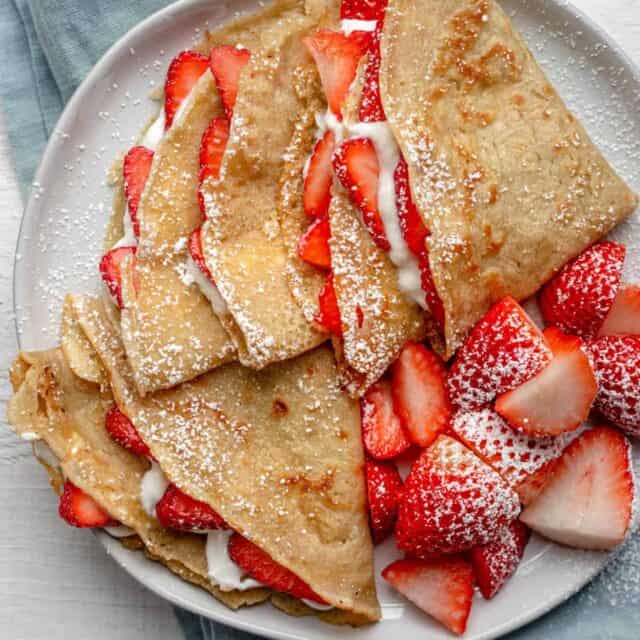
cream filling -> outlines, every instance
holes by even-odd
[[[375,31],[377,24],[377,20],[346,19],[340,20],[340,30],[347,36],[348,36],[355,31],[371,32]]]
[[[226,302],[220,293],[218,288],[201,270],[189,254],[186,259],[184,267],[180,275],[182,281],[187,287],[194,283],[199,287],[201,292],[210,302],[214,311],[218,315],[223,315],[228,313],[228,308]]]
[[[217,530],[207,533],[206,552],[208,577],[212,583],[223,591],[239,590],[244,591],[255,588],[263,587],[264,585],[249,576],[237,565],[231,559],[228,554],[228,541],[233,534],[233,530]]]
[[[118,539],[127,537],[135,535],[135,531],[129,527],[125,525],[119,525],[113,526],[103,527],[103,530],[111,536]]]
[[[152,518],[157,519],[156,510],[156,505],[160,500],[169,485],[169,482],[156,461],[151,461],[151,467],[144,475],[141,481],[140,490],[140,498],[143,509]]]

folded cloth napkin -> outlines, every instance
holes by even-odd
[[[124,33],[142,19],[167,4],[166,0],[14,0],[0,0],[0,40],[5,61],[0,79],[0,91],[17,174],[26,195],[45,144],[65,103],[101,55]],[[607,568],[589,586],[563,606],[509,637],[524,640],[633,640],[640,638],[640,536],[636,536],[614,555]],[[176,608],[176,615],[188,640],[252,640],[257,636],[234,630]]]

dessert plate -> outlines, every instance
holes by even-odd
[[[171,57],[200,38],[202,31],[234,15],[225,0],[181,0],[142,22],[113,46],[90,73],[67,106],[45,151],[23,218],[16,254],[14,277],[14,305],[19,344],[25,350],[48,348],[57,344],[63,297],[68,290],[78,293],[95,291],[99,284],[97,268],[112,195],[107,183],[107,171],[118,154],[126,152],[144,123],[158,108],[147,96],[159,86]],[[502,5],[512,17],[556,87],[616,169],[638,191],[640,187],[640,74],[620,50],[600,29],[565,1],[534,3],[523,0],[501,0]],[[184,608],[257,634],[286,640],[332,638],[382,640],[392,636],[402,640],[425,635],[435,640],[452,637],[379,580],[379,596],[383,611],[383,622],[365,629],[331,628],[312,618],[291,618],[267,605],[232,612],[202,590],[190,585],[139,553],[127,551],[105,533],[97,534],[109,554],[129,573],[153,591]],[[568,550],[533,537],[516,575],[491,602],[476,598],[465,638],[476,640],[493,638],[518,627],[548,611],[588,582],[606,562],[606,554]],[[640,281],[640,223],[635,216],[612,234],[628,246],[626,278]],[[376,550],[377,573],[395,556],[391,540]],[[233,11],[248,11],[259,4],[252,0],[233,1]]]

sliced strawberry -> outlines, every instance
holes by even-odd
[[[334,277],[332,272],[330,272],[319,295],[319,311],[314,320],[327,331],[337,336],[342,336],[342,326],[340,312],[334,287]]]
[[[63,492],[60,498],[59,509],[59,515],[71,526],[82,528],[92,528],[118,525],[117,521],[113,520],[106,511],[99,506],[94,499],[72,483],[68,479],[64,484]]]
[[[513,298],[507,296],[492,308],[475,326],[458,352],[449,374],[448,385],[450,397],[453,404],[460,408],[467,409],[479,408],[489,403],[498,395],[519,386],[539,373],[551,361],[551,352],[538,328]]]
[[[632,436],[640,436],[640,336],[604,336],[591,344],[589,350],[592,357],[592,362],[599,384],[599,388],[595,406],[606,419],[614,423]]]
[[[419,261],[419,265],[421,274],[421,285],[424,292],[427,305],[433,319],[436,323],[439,330],[443,332],[445,328],[445,313],[443,304],[436,287],[433,277],[428,252],[425,252]]]
[[[228,45],[222,45],[211,49],[209,63],[211,71],[214,77],[227,120],[231,121],[236,100],[241,72],[248,63],[250,58],[250,51],[246,49]]]
[[[420,259],[426,252],[426,240],[430,234],[424,224],[412,198],[409,179],[408,167],[405,160],[402,156],[395,170],[394,177],[396,196],[396,202],[400,227],[406,244],[415,256]]]
[[[379,543],[386,539],[393,531],[397,513],[398,490],[402,487],[402,482],[396,466],[391,462],[377,460],[367,457],[365,463],[369,517],[370,526],[374,543]]]
[[[119,308],[123,309],[122,290],[122,280],[121,273],[122,263],[127,256],[133,256],[130,264],[131,268],[135,269],[135,263],[136,247],[119,247],[108,252],[101,259],[99,267],[102,278],[110,294],[116,302]]]
[[[316,143],[309,161],[307,172],[304,182],[303,200],[305,213],[313,219],[325,216],[328,212],[331,194],[330,193],[333,176],[332,165],[332,160],[335,144],[335,136],[331,131],[327,131],[320,140]]]
[[[582,348],[583,344],[580,338],[564,334],[555,327],[549,327],[544,331],[544,336],[553,353],[553,360],[535,376],[515,389],[499,396],[495,404],[496,411],[506,419],[515,428],[533,436],[555,435],[576,429],[586,420],[597,394],[598,385],[589,360]]]
[[[142,193],[150,172],[154,155],[153,151],[143,146],[134,146],[127,154],[124,160],[123,167],[124,189],[129,213],[136,238],[140,235],[139,221],[137,217],[137,213]]]
[[[385,9],[387,4],[387,0],[342,0],[340,14],[341,19],[377,20],[384,16]]]
[[[206,207],[201,187],[204,181],[210,177],[218,179],[221,165],[229,135],[229,126],[228,121],[224,116],[219,116],[212,120],[202,137],[200,149],[200,165],[199,182],[200,186],[198,194],[201,213],[206,217]]]
[[[276,591],[289,594],[298,599],[307,599],[322,604],[327,604],[320,596],[315,593],[309,585],[289,570],[276,562],[265,552],[253,543],[239,534],[235,532],[228,541],[228,554],[231,560],[253,578]]]
[[[408,343],[391,367],[393,401],[395,412],[400,418],[408,436],[413,443],[422,447],[428,447],[448,426],[451,412],[446,386],[447,371],[441,358],[434,352],[422,344]]]
[[[209,59],[205,56],[194,51],[187,50],[180,53],[170,62],[165,85],[165,129],[169,129],[178,110],[183,101],[189,94],[201,76],[207,71],[209,64]]]
[[[365,54],[369,39],[368,35],[361,32],[355,32],[348,36],[341,32],[335,32],[327,30],[320,30],[312,35],[304,37],[303,41],[314,60],[318,69],[324,92],[331,110],[341,120],[341,108],[346,98],[355,76],[360,59]]]
[[[368,56],[365,69],[364,84],[362,89],[361,100],[359,108],[359,119],[363,122],[381,122],[386,120],[384,109],[380,95],[379,78],[381,58],[380,46],[380,42],[382,27],[382,22],[379,22],[374,32],[368,52]]]
[[[411,443],[402,425],[400,418],[394,411],[393,400],[390,383],[385,380],[380,380],[369,388],[361,400],[361,418],[363,441],[367,452],[373,457],[379,459],[386,459],[393,458],[410,448]]]
[[[620,280],[626,251],[622,245],[612,242],[599,242],[589,248],[565,266],[542,290],[539,297],[540,308],[546,323],[556,325],[566,333],[575,334],[587,340],[595,337],[614,301]]]
[[[156,505],[156,515],[161,525],[167,528],[183,531],[203,531],[228,528],[223,518],[208,505],[187,495],[174,485],[170,484]]]
[[[329,245],[330,231],[329,219],[327,215],[313,221],[307,230],[301,237],[298,244],[298,255],[304,261],[320,269],[330,269],[331,265],[331,258]]]
[[[470,557],[477,583],[484,598],[489,599],[493,598],[503,585],[515,572],[522,558],[529,536],[529,531],[526,526],[516,520],[501,531],[495,539],[485,545],[479,546],[471,550]]]
[[[602,426],[586,431],[569,445],[555,469],[553,475],[534,502],[525,509],[520,519],[533,530],[550,539],[566,545],[582,549],[608,549],[623,541],[630,524],[634,494],[633,471],[631,465],[630,446],[624,435],[612,427]]]
[[[151,458],[152,456],[148,447],[141,438],[132,422],[129,419],[114,402],[111,408],[107,413],[105,419],[105,427],[111,438],[123,447],[139,455]]]
[[[193,231],[189,239],[188,247],[191,257],[203,274],[212,282],[214,282],[213,277],[206,263],[202,249],[201,235],[202,233],[202,227],[199,227]]]
[[[616,297],[598,333],[598,337],[610,335],[640,335],[640,286],[625,284],[620,284]]]
[[[398,518],[396,528],[398,548],[411,555],[424,558],[433,553],[458,553],[489,542],[518,515],[520,508],[518,497],[500,475],[463,445],[450,437],[441,435],[430,448],[425,450],[419,459],[415,462],[399,496]]]
[[[382,577],[391,584],[401,593],[417,606],[456,634],[464,634],[472,605],[474,576],[472,566],[461,557],[453,556],[430,561],[411,559],[398,560],[385,568],[382,572]]]
[[[379,165],[376,150],[370,139],[366,138],[349,139],[339,147],[333,157],[333,164],[336,175],[343,186],[349,193],[361,212],[365,226],[378,246],[385,251],[390,251],[390,246],[386,237],[384,225],[378,209],[378,193]]]

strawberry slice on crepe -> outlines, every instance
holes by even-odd
[[[374,32],[368,51],[368,56],[365,71],[364,81],[359,109],[359,118],[361,122],[381,122],[386,120],[386,118],[380,94],[379,78],[381,61],[380,42],[382,22],[379,22]]]
[[[165,84],[165,129],[168,130],[171,126],[178,110],[199,79],[207,70],[209,66],[209,58],[197,52],[188,50],[180,52],[170,63]]]
[[[402,481],[394,462],[376,460],[367,456],[365,463],[365,469],[369,515],[369,521],[374,545],[384,541],[393,531],[397,515],[398,493],[402,485]]]
[[[227,120],[231,122],[237,96],[239,81],[242,71],[249,61],[250,57],[250,50],[229,45],[222,45],[212,48],[209,59],[209,66],[214,77]]]
[[[134,287],[135,285],[135,265],[136,247],[118,247],[110,251],[103,256],[100,262],[99,269],[103,280],[111,296],[119,308],[123,309],[122,286],[122,278],[121,271],[123,262],[126,258],[131,257],[129,265],[134,271]]]
[[[388,0],[342,0],[340,10],[340,19],[374,20],[380,20],[384,15]]]
[[[156,513],[158,520],[164,527],[176,530],[202,532],[219,529],[227,529],[228,527],[223,519],[207,504],[187,495],[174,485],[170,484],[156,505]]]
[[[598,337],[610,335],[640,335],[640,286],[627,284],[621,284],[618,289],[615,299],[598,333]]]
[[[59,510],[59,514],[69,525],[80,528],[92,528],[118,525],[118,522],[112,519],[107,512],[100,507],[95,500],[67,479],[64,485],[63,492],[60,497]]]
[[[105,427],[111,438],[124,448],[132,452],[145,457],[152,458],[151,452],[139,435],[134,425],[124,413],[118,407],[115,402],[105,416]]]
[[[333,176],[332,160],[335,144],[335,136],[331,131],[327,131],[316,143],[309,161],[303,189],[303,204],[305,213],[312,219],[323,217],[327,215],[331,197],[330,193]]]
[[[202,227],[199,227],[193,231],[189,239],[188,247],[191,257],[203,274],[212,282],[214,282],[213,277],[206,263],[202,249],[201,235],[202,231]]]
[[[337,336],[342,336],[342,325],[339,308],[333,281],[333,273],[329,272],[324,285],[319,294],[319,310],[315,318],[315,322],[319,324],[324,330]]]
[[[137,215],[139,205],[142,194],[151,169],[154,155],[153,151],[143,146],[134,146],[127,154],[124,159],[123,170],[124,189],[129,213],[136,238],[140,235],[139,221]]]
[[[331,269],[331,259],[329,243],[330,235],[330,228],[328,216],[323,216],[313,221],[307,230],[301,237],[298,244],[298,255],[304,261],[320,269]]]
[[[221,165],[229,135],[229,122],[226,117],[220,116],[213,119],[203,135],[201,143],[199,160],[200,164],[198,197],[201,211],[204,217],[206,217],[206,207],[202,190],[202,183],[207,179],[211,177],[218,179]]]

